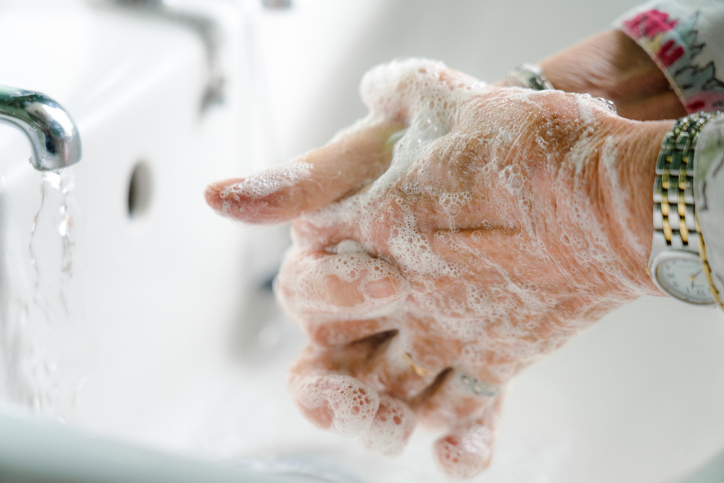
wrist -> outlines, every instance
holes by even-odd
[[[639,122],[616,118],[608,135],[604,136],[603,146],[600,152],[599,167],[603,210],[606,214],[610,240],[624,267],[634,283],[649,294],[659,294],[648,273],[647,269],[653,235],[653,189],[656,172],[656,161],[661,148],[661,143],[674,121]]]

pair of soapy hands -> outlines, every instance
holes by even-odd
[[[362,96],[371,113],[367,119],[337,135],[329,144],[286,164],[243,179],[228,180],[209,186],[206,195],[210,205],[226,216],[252,223],[292,222],[293,240],[275,285],[280,303],[311,339],[291,371],[291,389],[300,411],[316,425],[358,438],[365,445],[390,455],[400,453],[418,420],[447,431],[435,444],[434,452],[446,475],[465,478],[481,472],[491,461],[497,420],[506,384],[519,371],[613,309],[641,295],[657,293],[645,272],[652,230],[650,190],[658,147],[671,122],[635,122],[613,112],[607,104],[588,95],[563,93],[567,90],[612,98],[620,114],[634,119],[675,118],[685,112],[652,60],[619,32],[609,32],[544,61],[543,70],[559,91],[540,92],[488,85],[434,62],[411,59],[372,69],[362,82]],[[644,79],[638,92],[617,88]],[[595,80],[618,79],[618,84]]]

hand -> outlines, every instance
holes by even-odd
[[[489,465],[496,423],[506,384],[515,374],[614,308],[643,294],[657,293],[645,271],[652,231],[650,190],[658,147],[671,122],[637,123],[615,116],[604,104],[587,97],[555,91],[537,92],[514,88],[489,87],[437,63],[413,60],[379,67],[367,75],[362,86],[363,98],[373,114],[323,148],[288,164],[249,178],[218,183],[207,190],[207,202],[225,215],[249,222],[276,222],[293,219],[294,244],[286,256],[275,288],[281,304],[312,341],[291,371],[291,388],[300,410],[316,425],[359,438],[364,444],[391,455],[401,451],[417,420],[448,431],[435,445],[436,456],[447,475],[471,477]],[[403,125],[408,127],[395,146],[392,164],[389,137]]]
[[[557,54],[543,61],[540,65],[543,72],[555,88],[569,92],[586,93],[613,101],[620,116],[635,120],[677,119],[686,115],[686,110],[663,73],[653,60],[636,42],[620,31],[614,30],[599,34]]]

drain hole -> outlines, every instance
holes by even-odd
[[[151,173],[147,164],[143,161],[139,161],[133,168],[128,189],[127,209],[129,218],[136,218],[146,213],[150,205],[152,186]]]

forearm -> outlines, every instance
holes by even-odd
[[[649,55],[630,38],[620,31],[612,30],[601,33],[544,60],[540,64],[543,73],[551,82],[555,88],[569,92],[587,93],[595,97],[602,97],[614,101],[619,115],[630,119],[643,120],[674,119],[685,115],[686,111],[673,90],[665,76]]]

